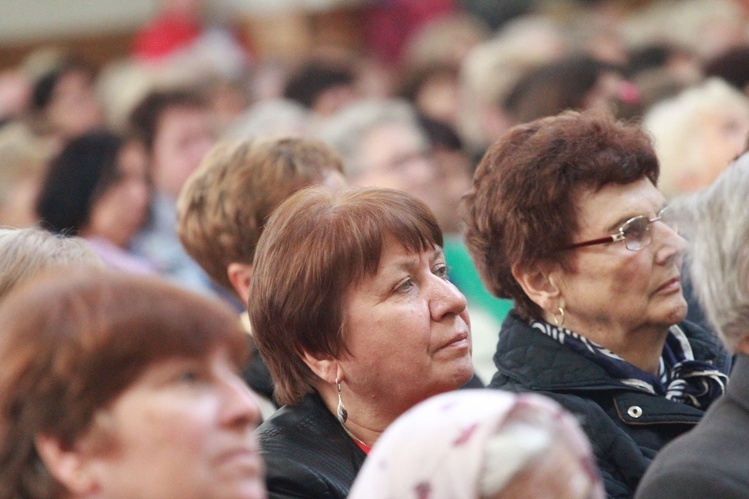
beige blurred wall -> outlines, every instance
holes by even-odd
[[[128,54],[135,30],[155,14],[161,0],[0,0],[0,70],[16,66],[39,47],[56,46],[83,55],[91,63],[98,66],[108,61]],[[300,57],[316,45],[355,46],[360,42],[361,7],[374,0],[206,0],[208,16],[217,19],[227,19],[247,32],[260,56]]]
[[[156,10],[159,0],[0,0],[0,44],[25,44],[35,40],[69,36],[82,36],[111,31],[118,32],[130,31],[147,20]],[[278,15],[287,13],[316,12],[343,7],[365,4],[368,0],[208,0],[208,8],[217,16],[227,15],[231,11],[252,16]]]

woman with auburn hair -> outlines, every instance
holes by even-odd
[[[81,267],[38,277],[7,296],[0,307],[0,461],[0,498],[158,497],[264,499],[263,463],[253,432],[261,417],[251,391],[237,374],[247,354],[247,341],[234,313],[220,304],[156,279]]]
[[[260,426],[258,434],[267,466],[267,485],[270,497],[330,497],[345,498],[372,445],[395,418],[427,397],[461,387],[472,379],[470,324],[463,295],[447,279],[442,234],[436,220],[424,203],[399,190],[372,188],[335,192],[320,187],[301,190],[282,203],[270,218],[257,246],[251,283],[249,314],[258,347],[274,379],[276,400],[284,406]]]
[[[631,497],[643,473],[659,449],[674,438],[693,428],[713,401],[723,394],[730,360],[713,335],[684,320],[687,309],[681,286],[682,253],[686,243],[676,230],[657,185],[659,164],[648,137],[639,127],[615,121],[606,114],[567,112],[513,127],[491,146],[475,172],[472,190],[464,198],[467,246],[486,285],[498,297],[514,299],[515,307],[502,326],[494,360],[498,370],[488,386],[513,391],[537,391],[548,395],[582,418],[583,427],[591,440],[609,496]]]

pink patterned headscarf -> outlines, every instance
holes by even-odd
[[[549,398],[534,394],[517,394],[489,389],[479,390],[460,390],[435,396],[419,404],[399,417],[382,435],[369,455],[352,488],[348,499],[474,499],[498,493],[506,487],[519,472],[530,469],[547,454],[553,445],[562,445],[573,456],[579,460],[580,466],[574,468],[577,475],[569,480],[585,480],[585,498],[603,498],[604,494],[588,441],[575,419]],[[534,497],[533,491],[528,491],[527,497]]]

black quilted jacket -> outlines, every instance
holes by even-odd
[[[555,340],[533,329],[512,311],[502,325],[494,361],[498,370],[488,387],[516,391],[531,391],[550,396],[578,417],[592,444],[606,489],[608,497],[625,498],[632,497],[641,478],[654,456],[665,444],[693,427],[701,418],[705,411],[618,384],[598,365],[568,349]],[[679,325],[689,339],[696,359],[711,361],[726,374],[730,366],[730,359],[714,336],[693,324],[686,322]]]

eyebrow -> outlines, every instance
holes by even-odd
[[[396,268],[412,271],[418,266],[418,262],[419,258],[418,256],[419,252],[411,252],[406,256],[396,263]],[[444,252],[442,248],[436,245],[430,253],[428,249],[426,252],[429,252],[429,259],[430,263],[440,258],[444,259]]]

